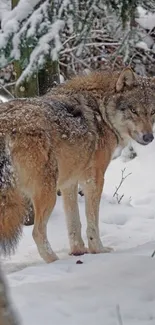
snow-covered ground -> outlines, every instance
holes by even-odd
[[[147,147],[137,147],[139,157],[129,162],[125,163],[119,158],[111,163],[107,171],[104,191],[100,208],[100,230],[103,243],[114,248],[115,252],[110,254],[88,255],[80,257],[74,257],[68,256],[68,241],[64,213],[60,196],[48,225],[48,235],[53,248],[59,256],[60,260],[47,266],[40,258],[31,235],[32,227],[24,227],[24,235],[17,250],[16,254],[9,259],[3,261],[4,268],[10,285],[12,298],[20,314],[23,325],[96,325],[155,325],[155,258],[150,257],[155,248],[155,141]],[[132,173],[125,181],[119,191],[119,196],[125,195],[120,205],[112,197],[116,187],[119,183],[121,178],[121,170],[126,167],[125,174]],[[85,231],[86,225],[84,213],[84,198],[79,196],[79,203],[83,228],[84,239],[86,240]],[[80,259],[84,264],[75,264]],[[119,318],[121,313],[122,323]]]

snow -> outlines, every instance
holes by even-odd
[[[149,49],[147,45],[144,41],[138,41],[140,42],[136,43],[136,47],[144,50],[144,51],[148,51]]]
[[[0,102],[7,102],[8,100],[9,99],[4,96],[0,94]]]
[[[11,40],[11,47],[9,60],[19,60],[20,58],[24,42],[23,40],[27,38],[28,46],[31,50],[31,54],[28,62],[24,62],[24,69],[27,63],[27,66],[18,82],[21,82],[23,78],[30,77],[33,72],[37,70],[37,68],[43,65],[45,60],[45,56],[50,54],[53,60],[56,60],[59,52],[62,46],[60,39],[60,32],[64,29],[65,23],[61,18],[56,20],[54,16],[52,25],[51,23],[48,11],[49,11],[49,1],[47,0],[42,3],[38,8],[39,0],[21,0],[18,4],[14,9],[10,11],[5,9],[7,7],[2,4],[2,0],[0,0],[0,9],[2,10],[2,14],[0,16],[1,21],[0,40],[0,48],[1,52],[0,59],[0,65],[5,67],[7,60],[3,51]],[[37,38],[38,40],[36,47],[34,46],[33,42],[36,42]],[[67,5],[67,1],[65,1],[63,6]]]
[[[140,7],[138,7],[139,18],[136,19],[136,20],[140,25],[142,27],[145,29],[152,30],[155,26],[155,13],[147,12],[144,8]]]
[[[14,32],[16,32],[18,28],[18,23],[27,18],[29,14],[33,11],[34,7],[38,4],[39,0],[30,0],[24,1],[26,0],[20,0],[17,6],[12,11],[8,11],[3,18],[2,23],[2,29],[4,29],[11,32],[13,28]],[[3,3],[3,0],[0,1]]]
[[[6,13],[11,10],[11,1],[9,0],[0,0],[0,21],[1,21]]]
[[[48,225],[48,236],[53,248],[60,258],[60,260],[47,265],[40,258],[31,235],[33,227],[25,227],[23,237],[15,255],[10,258],[3,259],[3,265],[11,291],[11,296],[21,317],[23,325],[40,325],[44,324],[49,325],[86,325],[84,324],[95,325],[120,325],[118,311],[119,309],[123,325],[155,325],[155,285],[155,258],[151,257],[155,247],[155,182],[154,177],[155,155],[155,141],[146,147],[135,145],[138,156],[134,160],[124,163],[121,157],[112,161],[107,171],[105,179],[105,186],[100,208],[100,227],[101,239],[105,246],[113,246],[114,253],[94,255],[89,254],[81,257],[73,257],[68,255],[69,248],[61,197],[58,197],[57,203]],[[119,191],[120,196],[124,194],[121,204],[117,204],[113,194],[120,181],[121,171],[126,168],[125,174],[131,173],[124,182]],[[78,197],[83,227],[83,236],[86,241],[86,221],[84,215],[84,197]],[[76,264],[77,260],[81,260],[84,264]]]

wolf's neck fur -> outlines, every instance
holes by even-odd
[[[104,103],[105,97],[108,97],[114,95],[116,82],[118,78],[119,73],[117,72],[107,71],[104,71],[100,72],[94,72],[89,75],[85,76],[78,76],[65,83],[64,88],[71,93],[79,92],[90,92],[90,93],[97,101],[99,105],[100,110],[104,120],[109,127],[115,135],[117,139],[118,144],[122,144],[124,142],[119,131],[117,129],[112,120]]]
[[[108,114],[108,110],[102,101],[99,106],[99,108],[101,112],[103,118],[106,123],[115,135],[117,139],[117,143],[121,145],[122,145],[123,141],[124,142],[122,137],[121,136],[120,132],[119,132],[110,118],[110,115]]]

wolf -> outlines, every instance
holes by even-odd
[[[101,241],[99,233],[99,206],[104,183],[104,175],[115,151],[119,146],[123,147],[132,139],[143,145],[147,145],[153,141],[153,126],[155,114],[155,83],[153,79],[139,77],[128,67],[120,72],[105,71],[93,72],[86,76],[78,76],[57,87],[41,98],[17,99],[1,104],[0,112],[0,246],[4,253],[10,253],[15,248],[21,235],[26,206],[25,197],[32,202],[34,213],[33,237],[41,257],[48,263],[59,259],[52,249],[47,237],[47,223],[56,202],[57,189],[61,190],[66,218],[70,248],[70,254],[77,255],[88,253],[109,253],[113,248],[104,247]],[[78,192],[78,183],[82,188],[84,192],[87,223],[87,229],[88,249],[85,245],[81,235],[81,225],[77,200]]]

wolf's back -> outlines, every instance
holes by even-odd
[[[6,142],[6,137],[0,137],[0,252],[6,254],[10,254],[15,248],[18,242],[21,233],[23,221],[24,211],[24,207],[23,198],[18,188],[15,172],[10,151],[8,146]]]

